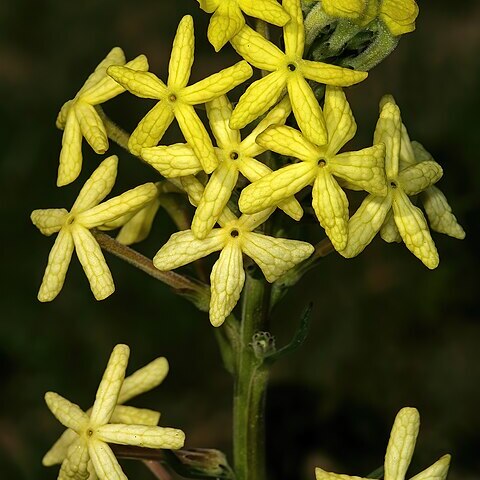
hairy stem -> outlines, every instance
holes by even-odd
[[[95,108],[103,122],[107,133],[108,138],[112,140],[127,151],[129,151],[128,144],[130,134],[117,125],[108,117],[100,106],[96,106]]]

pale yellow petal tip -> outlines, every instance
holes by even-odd
[[[382,96],[382,97],[379,104],[380,108],[380,112],[382,110],[384,106],[388,103],[390,103],[394,105],[398,105],[397,104],[392,94],[386,94]]]
[[[116,356],[129,356],[130,354],[130,348],[128,345],[124,344],[117,344],[112,351],[111,356],[111,357]]]

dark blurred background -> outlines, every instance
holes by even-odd
[[[268,401],[269,454],[272,479],[313,479],[313,466],[363,476],[381,465],[393,417],[402,406],[418,406],[422,416],[422,429],[411,472],[416,473],[449,451],[453,456],[451,480],[480,478],[480,416],[480,331],[477,282],[480,152],[479,118],[480,104],[480,5],[476,0],[419,2],[421,10],[416,32],[403,38],[393,55],[372,71],[368,80],[348,92],[360,129],[354,146],[367,146],[371,140],[381,95],[390,91],[397,99],[412,137],[423,143],[445,170],[440,183],[468,237],[462,242],[434,233],[441,258],[440,267],[431,273],[402,246],[389,245],[377,239],[360,257],[348,261],[333,253],[273,312],[272,329],[280,345],[293,334],[305,303],[314,302],[311,334],[303,348],[274,367]],[[196,57],[192,80],[197,80],[237,61],[229,48],[215,56],[206,39],[207,15],[199,10],[195,1],[114,0],[73,2],[15,0],[0,3],[0,135],[1,141],[2,295],[0,333],[0,468],[2,479],[56,479],[57,469],[42,468],[41,457],[63,430],[44,405],[43,393],[51,389],[88,408],[113,345],[125,341],[132,349],[130,372],[162,354],[169,359],[172,370],[162,386],[132,403],[162,410],[162,424],[184,428],[188,445],[230,449],[231,380],[222,367],[208,319],[184,300],[175,298],[166,287],[107,254],[118,291],[104,302],[95,302],[76,258],[72,261],[63,291],[52,304],[39,304],[36,297],[53,239],[42,236],[28,219],[31,209],[70,206],[83,182],[100,160],[85,144],[82,176],[69,187],[55,188],[61,132],[55,129],[56,113],[113,45],[123,47],[129,60],[139,53],[147,54],[153,72],[166,79],[169,52],[178,21],[186,13],[194,14],[196,27]],[[126,129],[131,130],[152,104],[126,94],[107,104],[106,111]],[[113,145],[110,152],[121,154],[119,177],[114,194],[159,177]],[[137,248],[151,257],[174,230],[169,218],[160,212],[150,238]],[[152,478],[143,466],[124,461],[125,471],[139,480]],[[165,144],[182,140],[175,127],[164,137]]]

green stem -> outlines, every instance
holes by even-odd
[[[265,420],[264,416],[265,406],[265,396],[268,378],[268,370],[263,363],[263,359],[257,357],[252,347],[253,335],[264,328],[268,311],[265,307],[268,303],[266,299],[268,290],[265,289],[265,281],[261,279],[256,279],[247,274],[243,295],[242,306],[242,321],[240,331],[240,347],[238,351],[234,395],[233,429],[234,437],[234,463],[237,480],[265,480]]]
[[[112,140],[127,151],[129,151],[128,145],[129,135],[127,132],[117,125],[108,117],[100,106],[95,106],[96,110],[103,122],[107,133],[108,138]]]

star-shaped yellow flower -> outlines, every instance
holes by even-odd
[[[413,455],[415,445],[419,430],[420,421],[418,411],[414,408],[407,407],[400,410],[395,419],[391,433],[385,457],[384,470],[384,480],[405,480],[405,476]],[[411,480],[444,480],[447,476],[451,457],[448,454],[443,456],[436,462],[420,473],[411,478]],[[320,468],[315,469],[316,480],[369,480],[362,477],[331,473],[325,471]]]
[[[221,251],[219,259],[215,262],[210,276],[211,284],[210,319],[213,326],[220,326],[233,309],[238,301],[245,281],[245,274],[243,266],[243,254],[248,255],[260,267],[268,282],[273,282],[294,266],[309,257],[315,248],[306,242],[277,238],[253,232],[257,227],[266,221],[274,209],[269,209],[254,215],[242,215],[239,219],[226,207],[218,220],[221,228],[215,228],[203,239],[197,239],[191,230],[181,231],[172,235],[169,240],[158,252],[152,261],[159,270],[170,270],[180,267],[217,251]],[[203,194],[203,187],[194,176],[180,179],[194,205],[198,204]]]
[[[100,203],[112,189],[116,178],[118,160],[117,156],[111,156],[102,162],[82,188],[70,212],[65,209],[45,209],[32,211],[31,220],[43,234],[48,236],[58,232],[57,238],[49,256],[48,263],[38,295],[38,299],[43,302],[51,301],[56,297],[62,288],[74,247],[89,281],[92,292],[97,300],[103,300],[114,292],[114,283],[109,269],[106,263],[100,247],[89,230],[114,220],[130,212],[134,212],[154,198],[157,192],[155,185],[151,183],[144,184],[128,191],[105,202]]]
[[[152,410],[136,408],[122,405],[131,399],[158,386],[166,377],[169,368],[167,359],[163,357],[159,357],[126,378],[123,383],[117,400],[117,404],[110,419],[110,423],[142,424],[143,425],[157,425],[160,417],[160,413]],[[67,456],[68,450],[71,444],[78,438],[78,434],[74,430],[67,428],[47,453],[42,460],[43,466],[50,466],[62,463]],[[92,408],[86,411],[88,415],[91,415]]]
[[[244,60],[192,85],[187,86],[194,57],[194,30],[192,17],[187,15],[180,21],[173,45],[169,66],[169,76],[167,86],[152,73],[135,71],[126,67],[113,66],[108,69],[108,74],[120,84],[136,96],[160,100],[140,122],[130,137],[128,146],[132,153],[139,156],[142,148],[156,146],[175,117],[185,138],[200,160],[205,171],[210,174],[216,167],[218,162],[210,139],[206,130],[192,106],[210,101],[227,92],[247,79],[253,74],[252,68]]]
[[[228,126],[232,111],[232,105],[226,96],[222,96],[207,104],[207,113],[212,130],[218,146],[216,152],[220,163],[211,176],[207,184],[203,195],[198,205],[191,227],[193,234],[200,239],[205,238],[212,229],[230,198],[237,181],[240,172],[251,182],[257,180],[270,173],[271,169],[254,158],[267,150],[255,142],[256,137],[270,125],[283,124],[291,111],[290,103],[287,97],[275,107],[269,113],[242,142],[239,130],[233,130]],[[172,178],[196,174],[202,170],[202,165],[191,147],[185,144],[174,144],[176,145],[146,148],[142,150],[141,156],[164,176]],[[289,215],[298,221],[304,212],[295,198],[290,198],[278,205]]]
[[[122,93],[125,89],[109,77],[106,73],[107,68],[112,65],[125,65],[134,70],[148,70],[148,63],[146,57],[142,55],[127,63],[122,49],[115,47],[97,67],[73,99],[66,102],[60,110],[56,124],[58,128],[64,130],[57,181],[58,186],[66,185],[74,181],[80,173],[82,165],[82,137],[84,137],[96,153],[101,154],[105,153],[109,146],[107,134],[104,124],[94,106],[105,102]]]
[[[304,60],[304,28],[300,0],[283,0],[283,7],[292,19],[284,26],[285,53],[258,33],[246,26],[232,39],[231,43],[238,53],[255,67],[271,72],[263,78],[252,83],[240,99],[231,117],[230,126],[235,129],[242,128],[265,112],[278,101],[284,89],[287,88],[295,117],[302,132],[309,140],[317,145],[324,145],[327,140],[325,121],[320,107],[311,88],[306,79],[329,85],[348,86],[362,81],[368,76],[367,72],[355,71],[324,63]]]
[[[72,403],[54,392],[48,392],[45,396],[46,403],[57,419],[65,426],[73,430],[79,436],[72,443],[68,449],[66,458],[62,462],[59,478],[84,479],[89,477],[89,462],[97,476],[102,480],[125,480],[126,477],[108,443],[139,446],[151,448],[177,449],[183,447],[185,435],[181,430],[172,428],[138,424],[110,423],[114,412],[123,383],[129,356],[129,348],[125,345],[117,345],[113,350],[101,382],[97,391],[95,402],[90,415],[82,411],[78,405]]]
[[[437,268],[439,261],[438,254],[423,214],[420,209],[414,206],[408,197],[416,195],[425,190],[438,181],[443,174],[441,166],[433,161],[425,161],[400,170],[399,166],[402,122],[399,107],[390,101],[382,101],[380,115],[375,132],[374,144],[384,143],[386,147],[386,157],[385,161],[388,189],[388,195],[379,197],[373,194],[368,195],[349,222],[348,242],[345,249],[339,253],[348,258],[358,255],[368,245],[385,222],[389,223],[388,214],[393,215],[393,220],[407,248],[425,264],[430,269]],[[390,227],[384,234],[385,240],[393,235]]]
[[[356,152],[337,153],[356,134],[356,124],[349,105],[341,88],[328,86],[326,92],[324,109],[329,142],[323,146],[314,145],[299,132],[289,127],[281,126],[271,127],[257,137],[257,142],[263,147],[285,155],[300,159],[301,162],[284,167],[251,184],[243,190],[239,200],[240,210],[244,213],[251,214],[276,205],[285,198],[298,192],[305,187],[313,183],[312,204],[319,221],[337,250],[345,248],[347,242],[348,202],[346,195],[334,177],[345,179],[353,186],[367,191],[375,195],[386,195],[387,189],[384,168],[385,149],[382,143]]]
[[[207,35],[210,42],[214,47],[217,52],[233,37],[236,35],[245,24],[245,20],[242,11],[248,15],[278,26],[283,26],[289,21],[290,17],[283,9],[276,0],[198,0],[201,8],[208,13],[213,13],[209,25]]]

